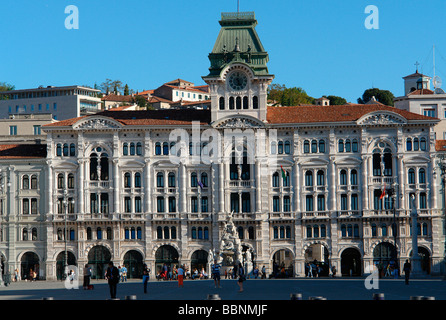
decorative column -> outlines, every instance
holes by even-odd
[[[120,184],[119,181],[120,181],[119,176],[119,159],[113,159],[113,167],[114,179],[113,183],[114,197],[114,208],[113,212],[118,213],[122,212],[121,211],[119,205],[120,204],[119,197]]]
[[[413,195],[410,200],[411,200],[411,209],[412,231],[412,269],[411,273],[414,275],[418,275],[422,273],[421,267],[421,263],[420,258],[418,254],[418,245],[417,238],[418,234],[417,229],[417,219],[418,215],[415,203],[415,198]]]

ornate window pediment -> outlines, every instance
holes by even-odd
[[[84,130],[93,130],[110,129],[117,129],[122,127],[122,125],[116,121],[112,119],[105,117],[90,117],[92,118],[83,119],[73,125],[73,129]]]
[[[249,129],[262,128],[264,127],[264,123],[257,119],[252,117],[244,116],[230,116],[222,119],[221,119],[213,124],[213,127],[217,128],[240,129]]]
[[[358,125],[394,125],[405,124],[407,123],[407,119],[396,113],[388,111],[379,111],[375,112],[369,113],[360,118],[357,122]]]

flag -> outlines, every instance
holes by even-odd
[[[285,179],[286,179],[286,174],[282,166],[281,165],[282,178]]]
[[[204,187],[203,183],[200,181],[198,181],[198,185],[199,185],[202,190]]]
[[[379,199],[381,200],[385,197],[386,193],[386,187],[384,183],[384,187],[382,191],[381,195]]]

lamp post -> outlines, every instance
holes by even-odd
[[[64,222],[65,226],[64,237],[65,250],[64,255],[64,280],[67,279],[68,275],[68,253],[67,246],[68,232],[67,228],[68,212],[68,205],[74,203],[74,200],[69,201],[69,197],[68,192],[65,188],[63,198],[64,214],[65,212]]]
[[[397,188],[397,184],[393,183],[392,187],[388,191],[389,195],[392,199],[393,220],[392,228],[392,232],[394,240],[395,249],[393,253],[393,257],[396,267],[398,267],[398,271],[400,269],[399,266],[398,261],[397,242],[398,230],[396,218],[396,208]]]

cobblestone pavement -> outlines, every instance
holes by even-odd
[[[235,280],[221,280],[221,288],[215,288],[213,280],[184,280],[184,288],[178,288],[177,281],[150,281],[148,285],[148,293],[144,294],[142,280],[130,280],[126,283],[118,283],[117,298],[123,301],[126,297],[135,295],[137,300],[206,300],[209,294],[218,294],[222,300],[290,300],[290,293],[301,293],[304,301],[313,296],[321,296],[329,300],[372,300],[373,293],[384,293],[386,300],[410,300],[410,296],[431,296],[438,300],[446,300],[446,281],[439,279],[411,279],[410,284],[406,286],[403,279],[379,279],[379,289],[367,290],[364,284],[365,278],[340,278],[336,279],[322,278],[320,279],[248,279],[244,284],[244,292],[238,293],[239,288]],[[0,300],[40,300],[51,296],[55,300],[106,300],[110,298],[108,284],[103,280],[93,280],[94,290],[83,290],[81,281],[79,289],[66,289],[64,283],[60,281],[44,281],[28,282],[22,281],[0,288]]]

